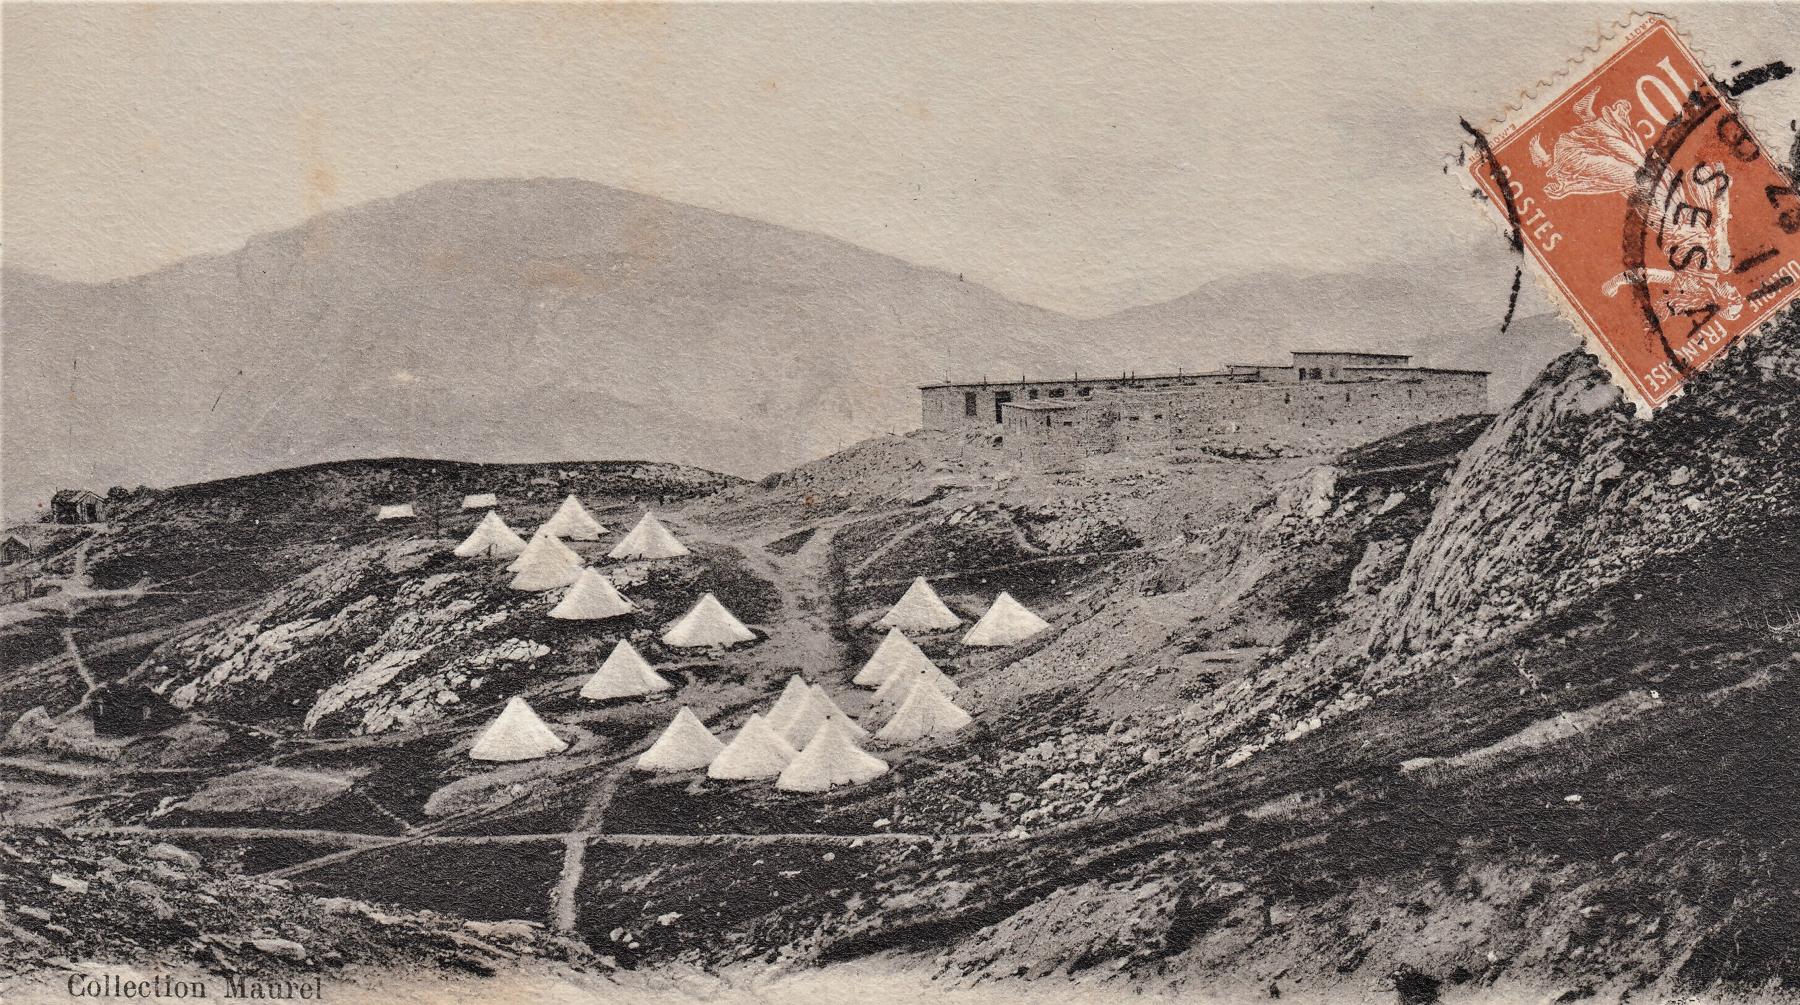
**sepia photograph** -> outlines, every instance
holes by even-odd
[[[249,999],[368,1005],[902,1005],[1800,1003],[1800,3],[1016,2],[0,2],[0,1004]]]

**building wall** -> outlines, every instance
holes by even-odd
[[[1296,390],[1294,401],[1295,420],[1302,429],[1366,433],[1370,440],[1411,426],[1455,416],[1487,411],[1485,374],[1429,374],[1407,379],[1383,379],[1333,383],[1310,383]]]
[[[1149,390],[1202,386],[1231,382],[1229,374],[1194,374],[1188,375],[1033,381],[1004,383],[940,385],[921,388],[921,428],[959,432],[1000,433],[1003,420],[1001,413],[1005,403],[1034,401],[1075,400],[1112,390],[1125,389]]]
[[[1056,466],[1096,452],[1110,450],[1111,439],[1105,430],[1111,421],[1104,408],[1083,406],[1067,409],[1041,410],[1008,407],[1003,409],[1003,451],[1009,459],[1034,467]]]
[[[1481,374],[1414,373],[1409,377],[1392,376],[1346,381],[1223,383],[1203,388],[1098,392],[1077,408],[1049,411],[1008,409],[1003,446],[1008,457],[1035,466],[1062,464],[1091,454],[1117,451],[1137,455],[1163,454],[1223,435],[1246,433],[1273,440],[1300,439],[1316,433],[1359,441],[1373,440],[1421,423],[1486,411],[1486,376]]]

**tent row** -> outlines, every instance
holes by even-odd
[[[608,553],[608,558],[615,560],[641,560],[675,558],[692,554],[653,513],[646,513]],[[470,534],[455,550],[455,554],[463,558],[518,559],[529,550],[530,544],[508,526],[496,511],[489,509]],[[532,543],[543,537],[554,537],[561,541],[598,541],[608,529],[592,517],[575,495],[565,499],[557,511],[533,532]]]
[[[640,770],[669,773],[705,769],[709,778],[724,780],[774,779],[778,790],[810,792],[866,782],[888,771],[886,762],[862,749],[859,742],[871,736],[865,728],[844,712],[824,689],[795,675],[766,713],[753,713],[728,743],[718,739],[687,706],[683,706],[655,742],[636,762]],[[902,744],[947,737],[971,723],[969,715],[950,701],[938,687],[928,685],[910,688],[873,739],[886,744]],[[871,713],[884,707],[872,704]]]
[[[963,637],[963,645],[981,647],[1004,647],[1023,641],[1049,628],[1049,624],[1003,590],[988,610]],[[920,633],[940,631],[958,627],[962,620],[945,603],[925,579],[916,577],[900,599],[877,623],[890,629]]]
[[[572,496],[555,517],[536,531],[530,542],[523,542],[496,513],[489,512],[454,553],[463,558],[513,558],[506,570],[515,574],[508,587],[531,593],[569,587],[549,616],[566,620],[596,620],[628,615],[638,610],[603,574],[586,566],[583,557],[565,544],[555,525],[574,526],[587,514]],[[687,614],[670,626],[663,638],[668,645],[690,648],[733,645],[754,640],[755,635],[711,593],[706,593]],[[611,557],[672,557],[690,553],[653,514],[646,514],[611,553]]]

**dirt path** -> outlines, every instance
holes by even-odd
[[[860,576],[875,562],[901,544],[910,539],[931,525],[934,521],[927,519],[921,519],[892,537],[865,557],[852,568],[848,570],[848,575],[853,578]]]
[[[81,702],[85,704],[98,686],[98,682],[84,660],[70,629],[65,627],[60,630],[60,634],[65,644],[68,658],[83,681],[86,689]]]
[[[1085,558],[1112,557],[1125,556],[1149,550],[1151,546],[1147,545],[1126,549],[1060,553],[1025,560],[967,569],[960,569],[928,574],[921,577],[929,581],[958,578],[1039,564],[1070,561]],[[866,587],[901,585],[910,583],[910,578],[864,581],[859,585]]]
[[[559,880],[551,895],[550,914],[554,930],[567,933],[575,930],[579,915],[578,893],[585,866],[585,850],[591,838],[601,833],[606,811],[628,767],[628,762],[622,762],[604,775],[596,787],[577,822],[576,832],[564,837],[565,852]]]
[[[845,845],[855,843],[918,843],[939,840],[1016,840],[1000,832],[980,832],[933,834],[883,832],[856,834],[838,834],[803,832],[760,834],[727,833],[715,834],[669,834],[564,832],[486,835],[448,834],[425,834],[405,837],[325,830],[270,827],[156,827],[130,825],[110,827],[61,827],[60,832],[72,836],[128,836],[157,838],[176,841],[183,837],[240,840],[284,839],[343,845],[356,851],[403,845],[453,845],[565,843],[575,838],[586,843],[634,847],[651,846],[761,845],[794,842]],[[293,866],[267,872],[272,878],[286,875]],[[300,864],[310,867],[324,864],[322,859]],[[0,825],[0,832],[11,829]]]
[[[839,669],[845,658],[843,647],[830,630],[835,611],[828,588],[828,558],[836,527],[824,522],[795,554],[787,556],[772,553],[763,541],[746,550],[746,558],[778,591],[782,609],[781,629],[749,654],[756,662],[801,668],[811,677]]]

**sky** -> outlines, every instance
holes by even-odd
[[[1210,280],[1269,270],[1353,271],[1369,263],[1429,263],[1494,249],[1496,236],[1439,166],[1458,141],[1458,117],[1490,118],[1533,80],[1557,70],[1626,6],[845,5],[9,4],[5,8],[0,240],[6,265],[92,282],[151,271],[197,253],[223,252],[324,210],[398,194],[446,177],[573,176],[820,233],[958,274],[1024,302],[1087,317],[1179,296]],[[1714,63],[1800,58],[1800,28],[1772,3],[1674,8],[1685,31]],[[1753,92],[1745,105],[1776,149],[1787,148],[1800,82],[1792,79]]]

